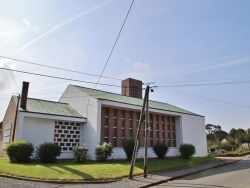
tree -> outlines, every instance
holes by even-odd
[[[249,151],[250,149],[250,144],[249,146],[250,142],[250,131],[249,128],[246,132],[246,140],[245,140],[248,145]]]
[[[228,133],[222,130],[218,131],[217,130],[214,134],[215,140],[217,141],[221,141],[228,136]]]
[[[215,125],[214,128],[214,132],[222,131],[221,130],[221,126],[219,125]]]
[[[231,146],[232,144],[233,149],[232,147],[233,151],[237,146],[237,141],[234,139],[236,138],[234,138],[229,135],[227,138],[228,141]]]
[[[233,138],[235,138],[235,136],[237,132],[237,130],[233,128],[229,131],[229,135]]]
[[[246,131],[241,128],[240,127],[237,131],[237,134],[242,133],[246,133],[244,132]]]
[[[240,132],[236,134],[236,137],[240,146],[245,142],[246,142],[246,136],[247,136],[246,132],[241,132],[240,130]]]
[[[215,126],[211,124],[207,124],[206,127],[207,134],[211,134],[213,131],[214,127]]]

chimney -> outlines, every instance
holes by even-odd
[[[142,81],[131,78],[126,78],[128,79],[122,80],[122,95],[129,96],[129,97],[133,97],[142,99]]]
[[[25,82],[25,80],[23,83],[21,97],[21,103],[20,107],[24,109],[26,109],[27,101],[28,94],[29,82]]]

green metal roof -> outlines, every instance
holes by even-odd
[[[26,110],[25,110],[20,107],[19,106],[19,111],[26,112],[43,114],[50,115],[62,116],[78,118],[83,118],[76,110],[72,108],[69,104],[65,103],[50,101],[37,99],[29,98],[28,97]],[[17,104],[17,96],[13,96],[15,101],[16,101]]]
[[[120,94],[117,94],[99,90],[94,90],[94,92],[93,93],[93,89],[83,87],[79,86],[71,85],[77,88],[81,91],[89,95],[93,95],[91,96],[97,99],[100,99],[117,102],[122,103],[139,106],[142,106],[143,102],[143,99],[140,99],[132,97],[124,96]],[[178,107],[165,103],[154,101],[149,101],[149,108],[157,109],[167,111],[193,115],[199,116],[201,115],[196,114]]]

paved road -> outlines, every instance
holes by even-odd
[[[213,169],[205,171],[201,173],[189,176],[173,181],[171,181],[154,187],[161,188],[165,187],[170,188],[250,188],[250,158],[248,158],[241,161],[231,164]]]

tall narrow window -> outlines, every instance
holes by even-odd
[[[168,133],[168,146],[171,147],[171,142],[170,138],[171,140],[170,131],[170,118],[168,115],[167,119],[167,123]]]
[[[121,119],[121,142],[122,146],[124,146],[125,132],[125,110],[122,110]]]
[[[132,137],[133,135],[133,113],[131,110],[129,113],[129,136]]]
[[[104,131],[104,142],[109,142],[109,108],[106,108],[105,111],[105,116]]]
[[[113,146],[116,147],[117,147],[117,109],[114,109],[113,112]]]
[[[162,143],[165,143],[165,118],[163,114],[162,117]]]
[[[176,136],[175,123],[175,117],[172,117],[172,121],[173,133],[173,147],[176,147]]]
[[[137,113],[137,124],[139,124],[140,118],[140,114],[142,113],[138,112]]]
[[[150,114],[150,145],[152,148],[153,144],[153,114]]]
[[[156,115],[156,139],[158,145],[159,142],[159,115]]]

